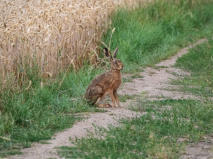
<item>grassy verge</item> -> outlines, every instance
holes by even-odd
[[[196,101],[184,100],[163,100],[165,101],[144,103],[137,105],[142,109],[148,112],[148,114],[142,117],[132,121],[124,121],[122,127],[117,128],[113,128],[109,131],[107,131],[105,139],[101,139],[93,138],[78,140],[75,147],[63,147],[59,154],[66,158],[86,158],[90,159],[101,158],[109,158],[113,159],[120,158],[128,159],[135,158],[156,158],[160,159],[171,158],[178,158],[183,145],[191,142],[198,141],[202,135],[213,132],[212,126],[213,118],[213,106],[209,103],[200,103]],[[178,142],[180,138],[184,139],[184,143]]]
[[[1,102],[0,109],[0,156],[4,156],[8,154],[17,153],[20,148],[29,147],[32,142],[51,138],[53,133],[67,127],[71,127],[76,120],[74,113],[86,111],[96,111],[95,107],[91,107],[81,99],[87,86],[94,76],[101,72],[101,69],[95,69],[90,66],[86,66],[78,72],[71,72],[46,86],[42,88],[40,86],[41,79],[37,78],[35,74],[29,74],[29,78],[32,82],[32,86],[27,90],[23,89],[19,92],[7,89],[0,93]],[[213,32],[212,29],[213,23],[212,19],[213,15],[212,11],[213,7],[212,3],[205,4],[205,2],[196,3],[191,6],[184,4],[180,5],[173,2],[169,3],[159,1],[145,8],[140,7],[132,11],[120,9],[112,18],[112,27],[117,28],[112,39],[112,48],[119,47],[119,58],[124,62],[125,68],[124,72],[131,72],[138,71],[141,66],[151,65],[175,53],[178,48],[188,44],[190,42],[204,36],[208,35]],[[110,38],[110,30],[103,38],[107,44]]]
[[[33,81],[32,87],[28,90],[22,90],[18,93],[13,91],[9,89],[1,93],[0,129],[0,156],[5,156],[9,154],[13,154],[18,153],[20,148],[29,147],[32,142],[49,139],[55,132],[63,129],[72,126],[75,121],[80,118],[75,117],[75,113],[81,112],[98,111],[95,107],[91,107],[83,100],[82,96],[84,93],[86,87],[89,83],[95,74],[101,71],[91,68],[87,67],[85,72],[85,68],[82,68],[78,73],[74,72],[69,73],[61,84],[61,77],[60,80],[45,86],[41,89],[39,80]]]
[[[183,85],[182,90],[186,91],[187,92],[191,92],[196,95],[205,98],[212,97],[213,91],[213,49],[212,45],[213,43],[212,39],[209,39],[209,42],[205,44],[199,46],[195,48],[188,54],[184,56],[180,59],[177,62],[176,66],[182,68],[183,68],[191,73],[191,76],[187,77],[186,77],[182,80],[174,81],[174,85],[175,84]]]
[[[129,72],[138,71],[139,66],[143,66],[152,65],[174,54],[177,50],[202,37],[207,36],[212,32],[211,25],[212,27],[212,5],[208,5],[205,1],[201,2],[195,2],[194,6],[189,7],[187,3],[177,4],[182,2],[180,1],[176,3],[173,1],[162,1],[160,0],[151,5],[149,5],[145,8],[140,7],[132,11],[127,11],[124,9],[120,9],[112,18],[112,23],[111,27],[116,29],[113,35],[111,42],[112,43],[111,47],[114,48],[119,47],[119,51],[118,55],[121,60],[125,63],[124,71]],[[105,40],[107,44],[110,40],[111,31],[109,30],[104,37],[104,42]]]
[[[146,101],[144,100],[138,101],[137,111],[147,112],[147,114],[132,121],[126,120],[122,122],[122,126],[117,128],[112,128],[109,130],[104,132],[105,136],[105,139],[98,139],[93,137],[81,139],[76,141],[76,147],[63,147],[59,153],[62,156],[66,158],[85,158],[89,159],[102,158],[108,158],[112,159],[121,158],[127,159],[136,158],[140,159],[144,158],[148,159],[155,158],[161,159],[170,158],[178,159],[185,145],[190,143],[199,141],[203,136],[208,134],[213,133],[213,109],[212,100],[208,100],[208,98],[203,98],[203,100],[173,100],[169,99],[160,101]],[[190,53],[184,56],[177,61],[177,66],[191,72],[191,76],[183,80],[179,79],[179,84],[186,84],[189,86],[194,86],[196,89],[196,93],[193,88],[188,92],[201,94],[204,96],[213,97],[212,73],[213,59],[212,40],[208,44],[204,44],[191,50]],[[202,91],[207,88],[212,91]]]

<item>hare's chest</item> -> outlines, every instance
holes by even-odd
[[[121,82],[121,79],[115,79],[114,81],[113,79],[112,86],[113,90],[117,90],[121,84],[122,80]]]

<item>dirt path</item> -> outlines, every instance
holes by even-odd
[[[170,84],[170,80],[172,79],[176,79],[178,74],[179,77],[187,75],[191,75],[187,72],[184,72],[184,71],[173,67],[173,66],[178,58],[187,53],[189,49],[194,47],[207,41],[206,39],[202,39],[187,47],[182,49],[174,56],[155,65],[156,67],[157,68],[153,68],[147,67],[144,71],[140,73],[141,78],[137,78],[133,79],[133,81],[125,83],[123,87],[119,92],[119,94],[126,95],[124,94],[131,95],[137,95],[142,93],[144,94],[145,93],[148,98],[152,100],[157,100],[162,98],[179,99],[184,99],[191,98],[195,99],[196,97],[192,95],[188,94],[184,94],[183,92],[173,91],[169,91],[169,89],[174,89],[175,87],[176,86]]]
[[[200,141],[200,142],[196,144],[192,144],[186,147],[186,151],[184,153],[181,157],[181,159],[213,159],[213,136],[207,136],[209,137],[204,137],[203,141]]]
[[[95,132],[96,127],[102,127],[106,128],[110,126],[119,126],[119,120],[125,118],[134,118],[143,115],[133,111],[129,110],[127,106],[130,101],[125,102],[127,103],[122,103],[122,108],[109,109],[105,109],[107,112],[99,113],[93,113],[88,115],[86,119],[76,123],[73,127],[68,129],[53,136],[51,140],[47,141],[50,144],[43,144],[37,143],[33,144],[31,148],[27,148],[22,150],[23,154],[19,155],[11,156],[10,159],[37,159],[58,158],[56,148],[62,146],[71,146],[70,139],[81,138],[87,136],[89,132]],[[183,71],[172,67],[175,63],[178,58],[179,57],[187,53],[189,49],[207,41],[206,39],[201,39],[195,43],[181,50],[174,56],[168,59],[163,61],[156,65],[156,69],[152,68],[147,68],[139,74],[143,77],[141,78],[137,78],[130,82],[125,83],[121,89],[120,88],[119,94],[126,95],[140,95],[146,91],[147,98],[152,100],[164,98],[176,99],[189,98],[197,98],[192,95],[187,94],[183,94],[182,92],[173,91],[169,91],[168,88],[175,88],[171,84],[170,86],[169,81],[178,77],[174,75],[174,73],[182,76],[189,73]]]
[[[50,144],[43,144],[37,143],[33,144],[31,148],[27,148],[22,150],[23,155],[19,155],[11,156],[11,159],[39,159],[56,158],[60,158],[57,156],[57,152],[56,148],[62,146],[72,146],[70,139],[80,138],[84,137],[88,135],[88,133],[91,133],[95,131],[95,127],[102,127],[106,128],[111,125],[113,126],[117,126],[119,124],[118,120],[124,118],[130,118],[140,116],[141,114],[129,110],[127,109],[122,108],[118,109],[107,109],[107,112],[103,113],[93,113],[86,117],[88,118],[86,119],[76,123],[73,127],[66,130],[62,132],[58,133],[54,136],[53,136],[51,140],[47,141]]]

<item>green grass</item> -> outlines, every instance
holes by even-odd
[[[56,81],[52,81],[43,88],[40,88],[41,79],[37,76],[36,70],[29,70],[28,77],[32,82],[32,86],[28,91],[23,88],[17,92],[9,88],[0,93],[0,157],[10,154],[18,153],[20,148],[29,147],[32,142],[48,139],[56,132],[65,128],[69,127],[80,118],[75,117],[75,113],[81,112],[98,111],[93,107],[89,106],[82,98],[86,88],[91,80],[104,69],[95,69],[87,65],[77,72],[72,71],[58,77]],[[125,67],[124,72],[137,72],[143,67],[156,63],[163,59],[167,58],[176,52],[180,48],[199,38],[210,35],[213,31],[212,29],[213,23],[213,5],[210,0],[207,5],[203,1],[198,5],[190,6],[186,3],[179,5],[174,5],[174,2],[169,3],[157,2],[144,8],[140,7],[134,10],[130,10],[121,9],[112,16],[112,23],[111,28],[115,27],[116,30],[112,38],[112,48],[119,47],[118,57],[123,61]],[[104,35],[103,40],[108,43],[110,36],[110,30]],[[146,124],[144,119],[136,124],[142,123]],[[116,151],[116,144],[112,144],[113,147]],[[81,149],[79,145],[79,151]],[[143,156],[146,154],[140,154]]]
[[[132,95],[129,95],[125,94],[127,95],[123,95],[121,96],[120,94],[119,98],[120,102],[126,102],[127,100],[131,100],[137,97],[134,95],[130,96]]]
[[[188,8],[187,3],[180,5],[175,5],[173,1],[165,1],[157,0],[153,5],[148,5],[145,9],[140,7],[132,11],[128,11],[124,9],[121,9],[117,12],[116,12],[112,18],[112,23],[111,28],[117,28],[112,37],[112,45],[111,46],[114,50],[117,46],[119,49],[118,57],[125,63],[124,71],[127,72],[131,71],[132,72],[140,70],[139,66],[143,66],[152,65],[162,60],[167,58],[175,53],[180,48],[187,45],[191,42],[201,37],[209,35],[211,31],[213,13],[211,12],[212,8],[212,5],[206,5],[205,2],[200,2],[201,4]],[[107,44],[110,40],[111,31],[110,29],[105,35],[103,39]]]
[[[198,142],[204,135],[213,134],[213,109],[212,100],[208,100],[208,98],[204,98],[203,100],[177,100],[169,99],[158,101],[147,101],[144,99],[139,100],[137,106],[133,110],[140,112],[147,112],[147,114],[131,121],[127,120],[122,121],[122,126],[115,128],[111,127],[110,130],[101,131],[99,135],[105,135],[105,139],[100,139],[93,137],[85,138],[75,141],[76,147],[62,147],[59,153],[62,157],[69,158],[85,158],[90,159],[107,158],[114,159],[121,158],[125,159],[138,158],[163,159],[167,158],[178,159],[187,144],[194,142]],[[204,92],[203,89],[206,88],[213,90],[212,82],[213,82],[212,74],[213,60],[213,42],[211,39],[208,43],[204,44],[193,49],[189,53],[178,59],[176,66],[191,72],[191,77],[187,76],[183,81],[179,78],[179,84],[187,84],[187,86],[196,86],[196,92],[198,92],[204,96],[213,97],[213,92]],[[194,93],[194,90],[188,90],[188,92]]]
[[[138,107],[148,112],[148,114],[131,121],[123,121],[123,126],[116,128],[112,128],[108,131],[104,131],[106,135],[105,139],[101,139],[93,138],[77,140],[75,147],[62,147],[59,154],[66,158],[85,158],[90,159],[107,158],[114,159],[121,158],[125,159],[138,158],[151,158],[159,158],[163,159],[168,158],[178,158],[180,152],[185,144],[199,140],[203,134],[213,132],[213,106],[209,103],[201,103],[196,101],[186,100],[165,100],[157,102],[145,102],[139,103]],[[185,138],[185,143],[179,143],[176,141],[180,138]],[[169,106],[172,108],[169,109],[164,106]]]
[[[175,84],[179,84],[183,85],[183,90],[187,92],[191,92],[196,95],[199,96],[206,98],[204,97],[212,97],[213,91],[213,47],[213,43],[212,39],[209,39],[209,42],[201,45],[193,49],[187,54],[177,61],[176,66],[186,70],[190,72],[192,76],[186,77],[182,80],[180,80],[174,81]]]
[[[213,108],[212,101],[208,98],[201,98],[201,100],[175,100],[169,99],[158,101],[147,101],[144,99],[139,100],[137,106],[134,110],[140,112],[147,112],[147,114],[131,121],[127,120],[122,121],[122,125],[116,128],[112,126],[109,130],[101,131],[100,135],[104,134],[105,138],[103,139],[92,137],[75,140],[75,147],[62,147],[59,152],[62,157],[69,158],[85,158],[89,159],[104,158],[116,159],[119,158],[129,159],[133,158],[160,159],[170,158],[175,159],[179,158],[186,145],[193,142],[198,142],[204,135],[213,134]],[[187,12],[185,16],[180,15],[176,17],[183,28],[180,31],[176,25],[171,25],[174,27],[169,34],[164,34],[164,38],[160,38],[158,31],[152,30],[158,26],[160,21],[164,22],[164,13],[159,17],[147,18],[145,22],[142,19],[141,26],[147,25],[149,21],[153,21],[146,36],[149,34],[151,35],[146,40],[154,43],[160,40],[159,45],[146,45],[142,42],[141,46],[137,46],[143,39],[144,34],[140,34],[139,30],[135,29],[128,29],[135,26],[134,22],[142,17],[148,12],[150,8],[139,11],[140,9],[128,12],[123,10],[118,12],[115,18],[122,22],[113,21],[113,26],[117,26],[117,33],[114,34],[114,46],[121,46],[120,58],[129,66],[125,71],[132,71],[135,66],[142,66],[155,63],[159,60],[174,54],[168,51],[173,47],[176,47],[188,38],[189,33],[196,38],[198,33],[201,35],[212,32],[211,27],[211,23],[204,28],[202,22],[211,21],[212,14],[209,18],[200,19],[206,15],[210,15],[209,11],[213,10],[213,2],[206,7],[200,6],[201,10],[189,10],[173,6],[169,13],[166,9],[167,4],[161,5],[161,3],[153,6],[162,8],[169,17],[176,13]],[[213,46],[213,41],[209,39],[209,42],[193,49],[187,54],[180,58],[177,62],[176,66],[185,70],[191,72],[191,76],[187,76],[182,79],[175,80],[175,83],[183,86],[185,91],[205,97],[213,97]],[[198,31],[204,29],[204,31],[195,33],[191,31],[197,27]],[[193,16],[188,17],[188,10]],[[134,37],[128,36],[133,32]],[[137,49],[144,51],[142,52],[137,52]],[[212,37],[211,33],[206,37]],[[187,23],[186,27],[182,23]],[[173,37],[169,41],[168,37]],[[178,40],[182,37],[182,42]],[[121,45],[121,43],[126,43],[126,45]],[[159,40],[152,39],[156,37]],[[130,16],[133,20],[128,19]],[[168,22],[172,22],[171,18]],[[181,17],[184,17],[182,22]],[[201,23],[196,20],[201,20]],[[164,48],[167,51],[163,52]],[[178,142],[183,139],[183,142]],[[126,35],[124,32],[126,29]],[[135,37],[137,40],[133,40]]]
[[[16,92],[14,93],[11,89],[1,93],[1,103],[2,109],[0,117],[0,156],[4,156],[10,154],[17,153],[19,149],[25,147],[29,147],[32,142],[49,139],[55,132],[72,126],[75,121],[80,119],[74,115],[75,113],[82,112],[90,112],[99,111],[94,107],[90,106],[83,100],[82,96],[84,95],[85,89],[91,80],[100,70],[96,70],[91,67],[83,68],[77,73],[75,72],[70,72],[63,81],[61,85],[58,85],[61,81],[51,82],[51,84],[47,85],[40,89],[40,83],[38,79],[33,85],[32,88],[27,91]]]

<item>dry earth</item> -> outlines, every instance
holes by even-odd
[[[62,146],[72,146],[70,139],[81,138],[86,136],[90,133],[96,132],[95,131],[97,126],[98,127],[102,127],[106,128],[111,125],[114,126],[118,126],[119,122],[117,121],[122,118],[130,118],[139,116],[140,114],[136,112],[134,112],[124,108],[121,108],[117,109],[107,109],[107,112],[103,113],[93,113],[88,115],[86,119],[76,123],[73,127],[66,130],[62,132],[56,134],[51,140],[47,141],[49,143],[47,144],[35,143],[31,148],[27,148],[22,150],[23,155],[17,155],[9,157],[12,159],[40,159],[55,158],[59,158],[57,154],[57,149],[55,148]]]
[[[213,159],[213,136],[207,136],[209,137],[204,137],[203,140],[198,143],[194,144],[192,144],[186,147],[186,149],[184,153],[181,157],[181,159]]]
[[[170,80],[172,79],[176,79],[178,74],[179,77],[187,75],[191,75],[187,72],[184,72],[184,71],[173,67],[173,66],[178,58],[187,53],[189,49],[207,41],[206,39],[202,39],[187,47],[182,49],[174,56],[155,65],[156,67],[157,68],[153,68],[147,67],[144,71],[140,73],[141,78],[137,78],[130,82],[125,83],[122,90],[120,90],[119,94],[126,95],[124,94],[131,95],[137,95],[143,93],[147,94],[147,97],[153,99],[151,100],[162,98],[179,99],[196,98],[198,98],[194,96],[189,94],[185,94],[182,92],[173,91],[169,91],[169,89],[175,89],[175,86],[170,84]]]
[[[37,143],[33,144],[31,148],[27,148],[22,150],[23,154],[19,155],[11,156],[10,159],[39,159],[56,158],[60,158],[57,154],[57,147],[64,146],[72,146],[70,140],[77,138],[85,137],[90,133],[95,133],[96,127],[102,127],[107,128],[110,126],[119,126],[119,120],[126,118],[135,118],[147,113],[145,112],[141,114],[128,109],[128,104],[134,101],[129,100],[122,104],[122,108],[106,109],[105,108],[106,112],[100,113],[93,113],[86,115],[85,119],[76,123],[73,127],[68,129],[53,136],[51,140],[47,141],[49,144],[45,144]],[[125,83],[119,91],[119,94],[124,95],[140,95],[146,93],[147,99],[156,100],[164,98],[179,99],[196,98],[195,96],[176,91],[168,91],[176,86],[169,85],[171,79],[179,78],[177,77],[190,74],[179,69],[173,67],[177,59],[181,56],[187,53],[189,49],[207,41],[206,39],[201,39],[195,43],[181,50],[174,56],[157,64],[155,68],[147,68],[139,74],[143,77],[134,79],[130,82]],[[201,142],[196,145],[192,145],[188,146],[185,153],[181,159],[199,159],[204,158],[206,159],[213,158],[210,149],[212,149],[212,143],[213,139],[212,138],[205,142]]]

